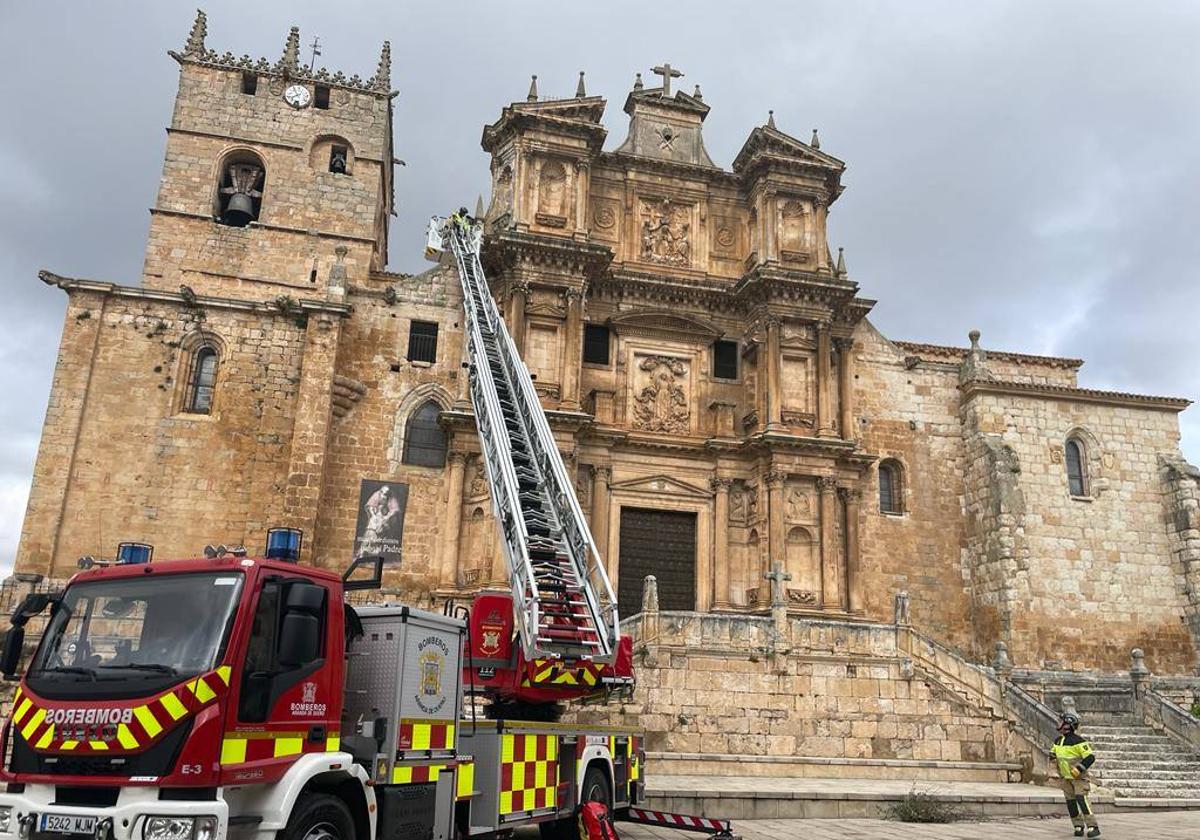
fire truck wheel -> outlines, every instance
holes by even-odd
[[[341,799],[327,794],[308,794],[301,797],[296,806],[281,837],[281,840],[355,840],[353,820],[348,808]]]
[[[594,801],[602,803],[611,812],[613,805],[612,794],[607,776],[601,766],[594,764],[589,766],[584,775],[581,800],[585,802]]]

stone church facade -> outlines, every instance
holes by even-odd
[[[779,594],[793,617],[851,622],[892,621],[897,592],[921,631],[979,661],[1003,641],[1013,661],[1030,668],[1120,670],[1139,646],[1157,673],[1190,673],[1200,644],[1200,500],[1196,471],[1180,457],[1178,415],[1188,401],[1079,388],[1079,361],[970,347],[945,347],[888,339],[867,320],[873,304],[828,245],[827,218],[842,192],[843,161],[767,123],[753,129],[729,169],[712,162],[702,140],[709,109],[700,92],[673,90],[677,71],[664,64],[657,87],[637,82],[624,100],[628,136],[606,152],[605,100],[580,88],[573,99],[542,100],[535,88],[483,128],[482,147],[491,157],[492,195],[484,208],[485,260],[492,289],[533,376],[626,615],[640,611],[643,577],[655,574],[662,611],[765,616]],[[465,384],[460,288],[448,261],[414,277],[385,269],[394,191],[389,47],[369,79],[303,67],[294,29],[279,61],[241,59],[209,49],[202,15],[176,58],[180,80],[141,276],[120,284],[41,273],[41,280],[66,292],[68,308],[16,571],[68,577],[81,555],[110,556],[119,539],[153,543],[158,558],[196,554],[205,544],[260,546],[272,525],[304,530],[303,562],[342,568],[366,544],[389,545],[388,593],[425,606],[506,581]]]

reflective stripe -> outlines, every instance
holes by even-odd
[[[156,718],[147,706],[139,706],[134,708],[133,713],[150,738],[154,738],[162,731],[163,727],[158,722]]]
[[[34,746],[39,749],[43,749],[50,744],[53,739],[55,730],[54,726],[50,725],[45,731]]]
[[[201,703],[206,703],[210,700],[216,697],[216,693],[211,689],[203,677],[197,677],[195,681],[187,686]]]
[[[281,757],[300,754],[303,750],[304,738],[288,737],[275,738],[274,745],[274,757]]]
[[[340,736],[336,735],[329,735],[326,740],[326,752],[335,752],[340,750]]]
[[[126,749],[132,749],[138,746],[138,742],[126,724],[122,723],[118,725],[117,734],[117,738],[122,747]]]
[[[161,703],[164,708],[173,720],[178,720],[187,714],[187,709],[174,693],[162,696]]]
[[[220,762],[223,765],[245,763],[247,740],[243,738],[225,738],[222,743]]]
[[[46,716],[45,710],[38,708],[28,719],[21,731],[22,736],[28,741]]]
[[[469,798],[474,795],[473,783],[474,775],[474,762],[465,762],[459,764],[457,770],[456,793],[456,799],[462,799]]]

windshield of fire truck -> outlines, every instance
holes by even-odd
[[[160,575],[89,581],[69,586],[49,623],[27,675],[32,687],[50,696],[56,693],[77,694],[93,683],[124,683],[135,692],[177,682],[179,677],[199,674],[213,668],[224,652],[244,579],[241,573]]]

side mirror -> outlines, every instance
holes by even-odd
[[[23,626],[18,625],[11,628],[5,635],[2,654],[0,654],[0,673],[7,679],[13,679],[19,667],[25,639],[25,631]]]
[[[277,657],[280,664],[288,669],[305,665],[318,658],[320,651],[320,640],[319,636],[320,624],[317,616],[298,611],[291,611],[283,619],[278,646]]]
[[[59,593],[29,593],[20,603],[12,615],[10,621],[14,627],[23,626],[43,611],[47,606],[57,602],[60,597]]]

